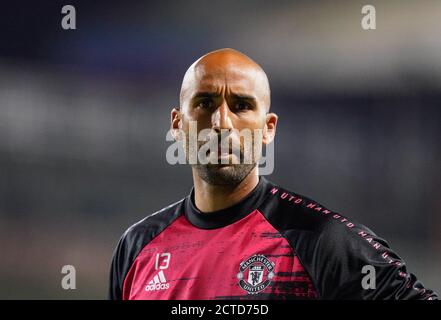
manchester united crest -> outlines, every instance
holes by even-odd
[[[237,277],[239,280],[239,286],[250,294],[256,294],[265,289],[269,284],[271,280],[274,276],[274,269],[275,263],[268,260],[265,256],[260,254],[256,254],[241,263]]]

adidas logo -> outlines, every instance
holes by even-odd
[[[165,283],[167,282],[164,275],[163,270],[159,271],[157,275],[154,276],[153,280],[150,281],[146,287],[145,290],[148,291],[165,290],[169,288],[169,283]]]

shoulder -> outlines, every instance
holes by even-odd
[[[130,226],[123,234],[120,239],[120,243],[124,243],[126,245],[130,245],[136,243],[146,243],[150,241],[168,226],[182,214],[185,200],[184,198],[164,208],[149,215]]]
[[[370,228],[331,208],[307,196],[289,190],[279,186],[274,185],[269,191],[270,195],[266,203],[266,207],[262,208],[263,213],[278,230],[282,232],[288,232],[303,233],[307,234],[307,238],[313,241],[320,241],[324,249],[337,249],[338,245],[347,246],[347,241],[351,241],[353,246],[357,244],[363,246],[370,244],[375,247],[379,246],[373,242],[374,237],[381,245],[388,245],[385,241],[379,238]]]
[[[268,207],[263,209],[268,212],[264,215],[288,241],[310,276],[322,298],[361,299],[415,299],[430,296],[431,291],[423,296],[424,288],[420,282],[411,274],[407,271],[405,263],[397,253],[392,250],[387,242],[376,234],[368,227],[306,196],[292,192],[280,187],[274,187],[271,191],[271,197],[268,201]],[[374,290],[366,290],[362,287],[364,272],[366,265],[375,270],[378,281],[378,287]]]
[[[304,230],[311,233],[331,235],[335,229],[344,233],[345,229],[340,226],[350,227],[356,223],[340,213],[309,197],[289,190],[285,188],[273,184],[268,192],[269,194],[267,200],[261,208],[262,213],[273,223],[274,222],[281,231],[293,229],[300,231]]]

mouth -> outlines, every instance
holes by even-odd
[[[240,150],[230,148],[229,150],[222,150],[222,149],[219,144],[216,154],[214,150],[207,150],[206,156],[208,157],[206,158],[214,157],[214,158],[219,160],[224,159],[229,159],[235,157],[240,157]]]

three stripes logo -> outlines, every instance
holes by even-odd
[[[169,283],[167,283],[163,270],[160,270],[154,277],[147,285],[145,289],[147,291],[165,290],[169,289]]]

